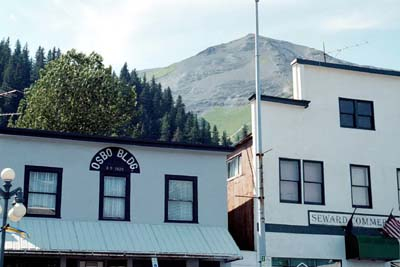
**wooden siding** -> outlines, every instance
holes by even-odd
[[[228,156],[228,160],[240,155],[241,155],[241,172],[238,176],[228,179],[227,191],[228,201],[228,229],[241,250],[254,250],[255,246],[254,241],[254,198],[253,200],[255,186],[253,180],[253,173],[252,162],[253,158],[252,147],[252,140],[251,136],[249,136],[236,146],[236,150]]]

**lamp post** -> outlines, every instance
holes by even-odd
[[[4,205],[2,210],[0,206],[0,213],[3,212],[2,229],[1,233],[0,256],[0,267],[4,267],[4,262],[5,240],[6,236],[7,216],[11,221],[16,222],[22,219],[22,218],[26,213],[26,209],[22,202],[23,202],[23,198],[22,189],[19,187],[11,191],[10,190],[12,186],[12,182],[15,177],[15,173],[13,169],[9,168],[6,168],[2,170],[0,175],[2,180],[4,181],[3,187],[4,189],[0,188],[0,195],[4,200]],[[9,199],[13,197],[15,195],[15,201],[13,202],[13,206],[9,211],[8,209]]]

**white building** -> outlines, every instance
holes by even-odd
[[[398,139],[400,135],[400,72],[319,62],[301,59],[297,59],[292,63],[293,75],[293,99],[266,96],[262,96],[261,101],[262,136],[265,190],[266,242],[267,264],[274,267],[289,266],[330,266],[341,267],[360,266],[390,266],[390,261],[400,258],[398,241],[385,237],[379,232],[393,208],[393,215],[399,215],[400,145]],[[346,238],[345,227],[355,209],[352,232]],[[254,119],[255,101],[252,101],[253,125]],[[229,158],[241,155],[239,150]],[[241,177],[239,170],[237,178]]]
[[[14,234],[7,234],[6,247],[6,266],[36,266],[107,267],[116,266],[143,267],[147,266],[176,267],[222,266],[227,262],[241,258],[240,252],[227,230],[225,159],[230,149],[212,146],[177,144],[141,141],[123,138],[96,137],[21,129],[0,129],[0,169],[11,166],[17,174],[12,188],[23,187],[28,214],[18,223],[11,224],[27,232],[30,236],[26,240]]]

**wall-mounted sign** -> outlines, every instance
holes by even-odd
[[[346,226],[352,214],[350,213],[329,212],[321,211],[309,211],[309,225],[318,225],[341,226]],[[382,228],[386,221],[389,216],[379,215],[359,214],[355,213],[353,217],[353,226],[357,227],[376,228]]]
[[[95,154],[90,163],[90,170],[98,171],[102,171],[130,173],[140,173],[140,168],[139,164],[134,156],[127,150],[123,148],[117,147],[108,147],[101,150]]]
[[[154,257],[152,259],[151,257],[152,263],[152,267],[158,267],[158,259]]]

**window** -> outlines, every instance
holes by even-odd
[[[113,174],[101,173],[100,194],[100,198],[99,219],[106,220],[123,220],[127,221],[130,220],[130,174]]]
[[[309,161],[303,160],[303,169],[304,191],[304,204],[319,204],[324,205],[324,190],[323,167],[323,163],[316,161]]]
[[[281,202],[301,203],[301,195],[300,190],[301,192],[300,175],[300,160],[288,159],[280,159],[280,165],[279,163],[280,171],[280,198]]]
[[[341,262],[340,260],[336,260],[314,259],[305,259],[295,258],[297,259],[291,258],[273,258],[272,261],[272,266],[275,267],[296,267],[301,266],[301,267],[305,266],[312,267],[341,267]]]
[[[235,177],[233,176],[238,176],[241,172],[241,155],[239,155],[233,158],[228,161],[228,178]]]
[[[366,208],[372,208],[371,192],[370,179],[370,171],[369,166],[354,165],[350,165],[351,174],[352,196],[352,203],[353,207]]]
[[[56,168],[36,166],[25,166],[24,196],[26,204],[28,216],[60,217],[61,199],[62,169],[60,168]]]
[[[355,100],[351,99],[339,98],[340,119],[340,123],[341,127],[374,130],[375,126],[374,121],[373,102],[371,101]]]
[[[166,175],[165,184],[165,222],[189,222],[196,223],[198,222],[197,213],[197,177],[188,176]]]

